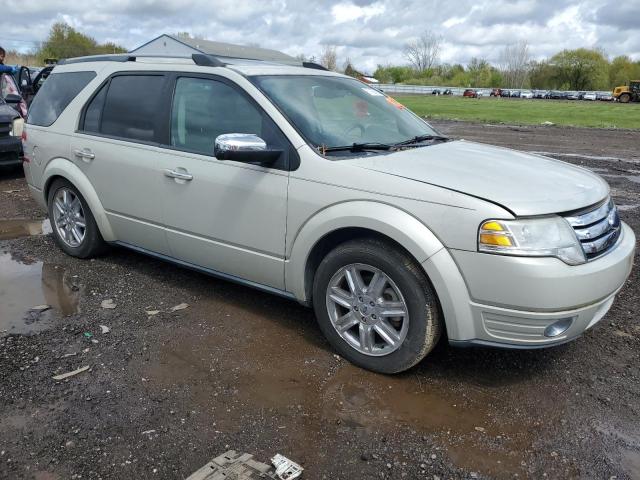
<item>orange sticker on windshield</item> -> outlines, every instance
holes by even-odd
[[[393,98],[388,96],[386,98],[387,102],[399,109],[403,109],[406,107],[400,103]]]

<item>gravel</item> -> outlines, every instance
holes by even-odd
[[[640,324],[640,285],[637,267],[605,319],[576,341],[552,349],[533,351],[452,348],[443,343],[415,369],[391,378],[360,370],[336,356],[320,334],[310,310],[289,301],[215,279],[121,249],[113,249],[101,258],[85,261],[65,256],[53,243],[51,235],[33,235],[0,242],[0,252],[13,266],[42,264],[42,272],[56,271],[57,284],[53,290],[44,276],[35,280],[52,309],[27,315],[34,326],[32,334],[0,334],[0,478],[159,478],[184,478],[227,449],[248,452],[264,463],[277,452],[304,466],[306,479],[439,478],[640,478]],[[640,132],[544,127],[485,126],[460,122],[439,122],[437,128],[453,136],[552,154],[564,160],[595,169],[609,181],[624,220],[640,233],[640,160],[637,156]],[[37,219],[43,217],[27,193],[23,177],[0,172],[0,217]],[[75,296],[74,307],[61,313],[66,296]],[[52,378],[87,366],[87,370],[62,380]],[[32,300],[27,308],[46,302]]]

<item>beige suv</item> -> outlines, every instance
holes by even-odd
[[[123,56],[77,58],[57,67],[34,99],[25,129],[25,173],[32,194],[49,213],[56,242],[67,253],[84,259],[102,252],[107,244],[114,244],[296,300],[314,308],[320,328],[337,351],[359,366],[385,373],[400,372],[418,363],[434,346],[445,330],[450,344],[532,348],[556,345],[576,337],[603,318],[631,270],[635,246],[634,232],[620,220],[604,180],[588,170],[536,155],[446,138],[395,100],[352,78],[308,65],[282,65],[263,61],[198,55],[186,59]]]

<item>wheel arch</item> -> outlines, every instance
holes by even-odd
[[[285,282],[287,290],[294,294],[297,299],[307,305],[311,304],[311,293],[314,275],[319,264],[327,253],[341,243],[356,238],[370,237],[382,239],[400,248],[420,265],[431,256],[443,248],[442,244],[429,228],[409,213],[396,207],[384,203],[368,201],[353,201],[333,205],[317,213],[301,227],[293,240],[288,260],[285,269]]]
[[[49,190],[56,179],[62,179],[71,183],[80,193],[87,203],[94,217],[103,238],[107,242],[116,240],[108,218],[95,190],[86,176],[77,166],[68,160],[60,158],[48,162],[43,175],[43,195],[48,209],[48,202]]]

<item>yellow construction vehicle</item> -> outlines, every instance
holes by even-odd
[[[615,99],[622,103],[628,103],[632,101],[636,102],[640,101],[640,80],[635,80],[630,82],[628,86],[623,86],[615,87],[613,91],[613,95]]]

